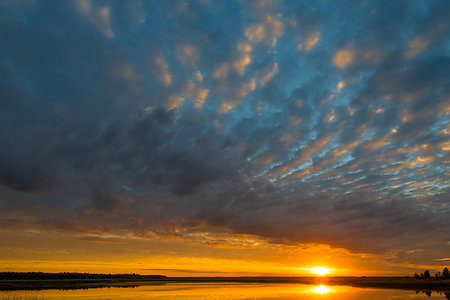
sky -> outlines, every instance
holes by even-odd
[[[382,275],[409,274],[426,269],[437,271],[450,264],[450,1],[226,1],[200,0],[184,1],[4,0],[0,4],[0,271],[68,271],[155,274],[188,276],[269,275],[304,275],[316,266],[328,267],[334,275]]]

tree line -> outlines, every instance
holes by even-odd
[[[450,273],[448,268],[446,267],[445,267],[442,272],[436,272],[434,276],[434,278],[439,279],[450,279]],[[420,275],[416,273],[414,273],[414,278],[417,279],[427,279],[432,278],[431,274],[429,270],[425,270],[422,274],[421,272]]]
[[[145,280],[160,280],[168,277],[161,275],[142,275],[133,273],[131,274],[107,274],[87,273],[65,272],[55,273],[33,272],[0,272],[0,279],[3,280],[53,280],[76,279],[122,279]]]

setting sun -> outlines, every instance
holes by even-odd
[[[317,275],[322,276],[323,276],[329,273],[330,271],[330,269],[325,267],[315,267],[311,268],[311,271]]]

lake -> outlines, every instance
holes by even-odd
[[[360,288],[340,285],[336,286],[322,285],[257,283],[253,284],[244,283],[165,283],[167,284],[144,285],[129,287],[109,287],[86,289],[62,290],[39,290],[0,291],[0,300],[73,299],[298,299],[378,299],[450,299],[450,294],[446,295],[438,292],[431,292],[431,294],[420,291],[366,288]]]

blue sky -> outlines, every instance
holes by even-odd
[[[0,227],[13,230],[31,228],[101,235],[126,232],[136,237],[187,236],[193,231],[206,233],[218,230],[259,237],[274,243],[320,243],[364,253],[394,253],[395,261],[429,265],[447,259],[450,245],[449,159],[450,143],[450,1],[88,1],[5,1],[0,4]]]

